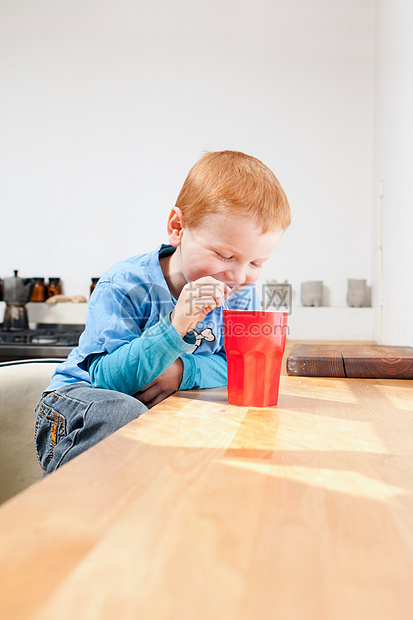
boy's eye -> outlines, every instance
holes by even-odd
[[[262,268],[263,266],[263,264],[261,263],[252,262],[251,265],[256,268]]]
[[[228,257],[224,256],[217,252],[216,253],[217,255],[221,260],[228,261],[232,260],[233,257],[232,256]]]

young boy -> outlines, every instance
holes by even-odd
[[[259,277],[261,269],[290,223],[290,209],[284,192],[274,174],[258,160],[239,152],[224,151],[205,154],[191,169],[168,219],[169,245],[162,245],[154,251],[124,260],[107,271],[99,281],[90,300],[86,326],[78,346],[56,370],[37,407],[35,438],[38,457],[44,472],[49,473],[130,421],[177,390],[215,387],[227,384],[226,359],[222,337],[222,299],[227,298],[228,307],[236,309],[259,309],[259,304],[253,285]]]

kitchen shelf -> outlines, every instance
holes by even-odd
[[[62,302],[54,304],[38,303],[28,303],[27,306],[29,320],[29,324],[34,323],[46,323],[69,324],[85,324],[88,307],[88,303],[76,303],[68,301],[70,302]]]
[[[293,306],[292,312],[288,319],[288,337],[295,340],[338,340],[371,341],[376,340],[375,319],[375,309],[370,307],[355,308],[351,307],[313,307]]]
[[[311,307],[293,306],[292,313],[288,318],[288,337],[295,340],[338,340],[371,341],[376,340],[375,329],[375,309],[370,307],[357,308],[343,307]],[[36,323],[85,324],[88,307],[88,303],[80,303],[66,302],[53,305],[42,303],[29,303],[27,306],[30,326]],[[0,323],[4,314],[5,303],[0,301]]]

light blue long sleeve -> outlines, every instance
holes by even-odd
[[[182,381],[179,390],[210,388],[218,387],[227,384],[227,364],[225,352],[222,350],[211,355],[198,355],[184,354],[180,356],[184,365],[184,372]]]
[[[92,384],[95,387],[110,389],[133,395],[155,379],[194,344],[195,337],[189,334],[183,340],[171,323],[168,315],[158,323],[144,332],[141,336],[121,346],[110,353],[92,355],[89,361],[88,368]]]

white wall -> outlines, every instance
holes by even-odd
[[[205,2],[190,0],[70,0],[2,0],[0,7],[0,105],[1,235],[0,278],[11,274],[16,267],[22,276],[62,276],[67,294],[87,294],[91,276],[98,276],[120,258],[151,249],[165,239],[165,220],[188,171],[204,149],[239,149],[258,157],[273,169],[288,194],[294,220],[264,273],[264,277],[291,280],[296,291],[294,302],[298,303],[300,282],[322,278],[330,290],[330,304],[344,307],[347,278],[372,278],[373,219],[374,0],[254,0],[212,0]]]
[[[382,210],[383,277],[382,284],[383,313],[381,322],[378,311],[377,339],[384,344],[413,346],[413,288],[412,281],[413,259],[413,46],[411,27],[413,20],[413,5],[410,0],[379,0],[377,4],[377,68],[376,95],[377,107],[376,122],[375,193],[378,197],[380,180],[384,183]],[[375,279],[375,305],[379,309],[380,271],[376,268]],[[375,218],[377,223],[379,206],[376,199]],[[377,251],[374,259],[379,267]]]

